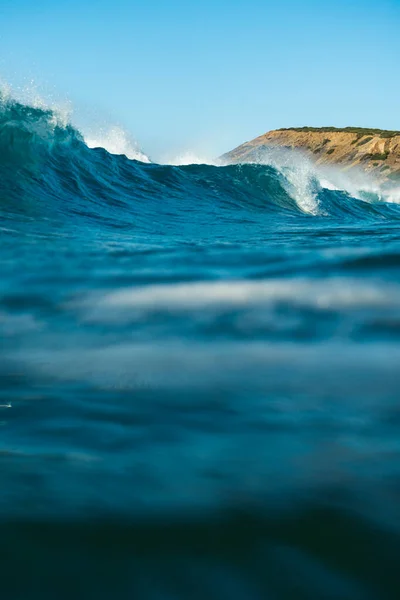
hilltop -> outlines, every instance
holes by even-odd
[[[263,151],[272,147],[301,150],[311,157],[318,165],[338,165],[345,170],[357,168],[372,174],[382,180],[386,181],[400,178],[400,131],[390,131],[377,129],[353,127],[340,128],[332,127],[302,127],[273,130],[243,144],[221,157],[227,163],[251,162],[259,160],[262,156]]]

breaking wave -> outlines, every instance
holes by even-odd
[[[11,206],[14,212],[44,209],[52,214],[59,213],[74,215],[74,226],[79,215],[84,219],[107,221],[108,226],[132,226],[132,219],[143,228],[150,226],[149,219],[155,211],[183,234],[186,228],[181,219],[187,211],[192,210],[207,219],[218,210],[225,220],[229,211],[235,211],[234,222],[240,214],[248,213],[249,218],[264,220],[271,213],[279,214],[284,218],[311,216],[345,220],[398,218],[400,212],[396,204],[397,190],[383,192],[378,185],[360,186],[332,173],[320,174],[308,160],[293,154],[276,153],[255,163],[222,166],[205,164],[201,158],[188,154],[170,161],[175,164],[164,165],[154,164],[120,128],[113,128],[86,139],[58,113],[48,109],[21,104],[3,95],[0,101],[1,209]]]

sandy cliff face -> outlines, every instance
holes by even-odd
[[[250,162],[259,160],[266,149],[273,147],[296,149],[305,152],[318,164],[325,165],[339,165],[345,170],[357,168],[372,174],[382,180],[388,180],[400,178],[400,132],[391,132],[354,128],[343,130],[324,128],[319,129],[307,128],[289,129],[272,131],[244,144],[224,155],[222,159],[228,162]]]

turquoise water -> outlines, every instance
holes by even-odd
[[[274,164],[164,166],[142,163],[87,147],[81,135],[71,126],[60,123],[54,113],[3,99],[0,105],[0,331],[1,339],[0,388],[0,573],[3,599],[135,598],[156,599],[205,598],[257,599],[266,598],[399,598],[400,510],[399,373],[400,351],[400,207],[386,191],[355,192],[330,185],[296,159],[281,166]]]

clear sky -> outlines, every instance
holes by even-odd
[[[79,123],[88,118],[104,119],[126,127],[153,158],[191,149],[211,155],[217,155],[251,138],[277,127],[308,125],[363,126],[400,129],[400,0],[276,0],[186,1],[172,0],[0,0],[0,76],[12,84],[23,87],[32,78],[42,90],[49,89],[61,98],[69,98],[74,106],[74,118]]]

